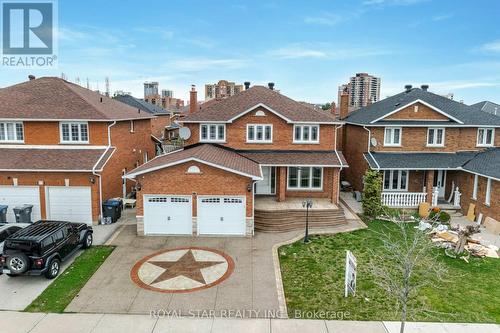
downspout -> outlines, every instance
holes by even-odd
[[[96,172],[96,168],[102,159],[106,154],[106,153],[111,147],[111,127],[115,125],[117,121],[112,121],[114,122],[110,124],[107,129],[108,131],[108,144],[105,152],[99,159],[93,167],[92,170],[92,174],[98,177],[99,181],[99,205],[100,213],[99,220],[101,220],[103,216],[102,201],[102,178],[100,174]]]
[[[365,126],[362,127],[367,131],[368,131],[368,151],[367,151],[370,156],[375,163],[377,167],[377,171],[380,171],[380,167],[378,163],[374,157],[373,156],[370,150],[371,135],[371,131]]]
[[[340,165],[340,173],[343,170],[344,166],[344,165],[338,153],[337,148],[338,143],[337,139],[338,137],[337,133],[338,129],[342,128],[344,125],[344,123],[341,123],[340,126],[337,127],[336,125],[335,130],[335,151],[338,161],[339,159]]]

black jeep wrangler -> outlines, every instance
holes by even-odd
[[[83,223],[75,223],[55,221],[39,221],[11,235],[5,240],[3,252],[0,256],[0,271],[10,276],[27,275],[40,275],[44,274],[48,279],[53,279],[59,274],[61,262],[69,257],[80,248],[88,248],[92,245],[93,237],[93,231],[91,227]]]

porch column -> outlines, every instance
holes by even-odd
[[[340,176],[340,172],[338,168],[332,168],[332,177],[331,202],[337,205],[338,205],[339,201],[339,196]]]
[[[279,202],[285,201],[286,193],[286,167],[277,167],[277,186],[276,190],[277,190],[276,200]]]
[[[431,205],[432,205],[432,201],[433,187],[435,172],[434,170],[427,170],[426,173],[426,194],[427,192],[426,202],[427,202]]]

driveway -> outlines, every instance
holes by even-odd
[[[128,224],[111,243],[117,247],[68,307],[67,312],[148,314],[153,310],[171,311],[177,315],[189,315],[210,316],[219,315],[224,311],[245,311],[256,317],[268,317],[274,313],[278,313],[279,308],[275,274],[271,247],[276,243],[292,238],[296,233],[267,234],[259,232],[254,238],[222,237],[144,237],[136,235],[136,227]],[[221,282],[189,292],[161,292],[142,287],[131,280],[131,271],[136,263],[145,257],[154,255],[161,251],[183,249],[176,257],[186,254],[186,248],[199,248],[212,250],[222,255],[230,257],[232,273]],[[198,250],[193,250],[194,255],[200,255]],[[228,267],[221,263],[220,267]],[[185,261],[190,258],[182,257]]]

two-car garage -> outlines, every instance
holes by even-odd
[[[191,235],[194,233],[200,235],[245,235],[246,229],[246,198],[243,196],[197,196],[194,201],[192,196],[180,195],[144,195],[143,201],[144,213],[144,233],[147,235]],[[193,216],[197,215],[195,220],[196,228],[193,228]]]

